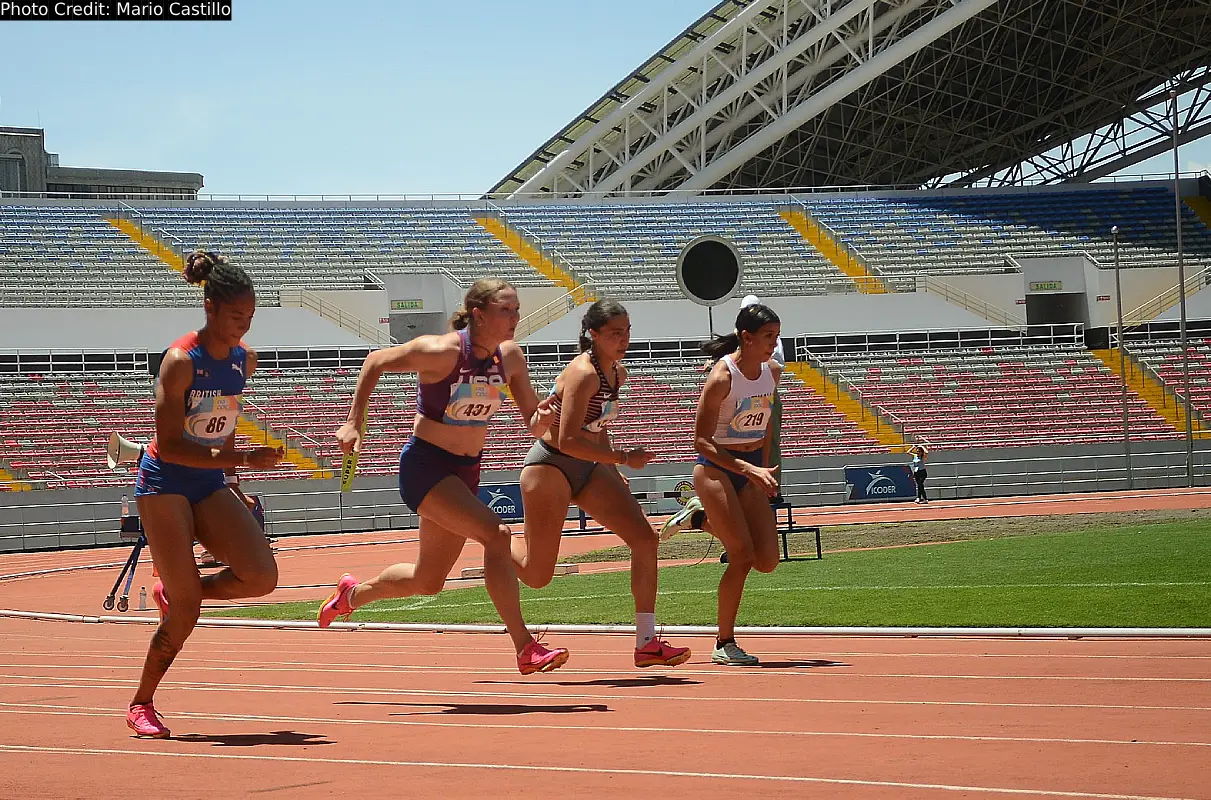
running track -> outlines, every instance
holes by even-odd
[[[383,797],[620,796],[717,796],[738,791],[766,797],[923,798],[964,797],[1211,798],[1211,642],[1205,640],[744,638],[745,645],[764,659],[761,668],[722,668],[709,664],[709,638],[689,641],[697,653],[690,663],[664,673],[632,669],[629,635],[559,636],[574,655],[564,670],[525,678],[512,669],[507,639],[496,635],[200,628],[174,666],[158,698],[176,738],[165,742],[129,739],[121,714],[137,676],[150,627],[0,619],[0,798],[261,797],[305,798],[362,793]],[[804,519],[870,521],[1211,506],[1211,492],[1150,492],[807,511]],[[302,587],[329,582],[343,568],[368,569],[412,552],[413,543],[328,547],[350,536],[279,540],[282,584]],[[117,567],[0,579],[0,608],[97,614]],[[122,550],[0,556],[1,576],[113,563]],[[322,596],[325,588],[279,589],[281,599]],[[598,547],[609,537],[567,540],[570,548]],[[470,549],[461,567],[479,558]]]

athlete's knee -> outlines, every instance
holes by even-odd
[[[764,553],[755,556],[754,561],[753,568],[759,572],[764,573],[771,573],[776,569],[779,563],[779,557],[776,551],[773,553]]]
[[[744,544],[742,545],[735,545],[727,548],[728,562],[729,566],[738,569],[742,569],[751,570],[755,564],[755,555],[751,545]]]
[[[175,644],[178,648],[182,646],[196,625],[200,617],[202,599],[200,594],[196,595],[190,593],[182,596],[174,595],[169,595],[169,608],[168,613],[161,625],[169,641]]]
[[[472,537],[488,550],[497,550],[502,548],[506,551],[511,552],[511,545],[512,533],[509,527],[502,522],[494,526],[486,526],[476,535]]]
[[[519,569],[518,574],[519,578],[527,587],[535,589],[541,589],[549,585],[553,578],[553,573],[539,570],[525,570]]]
[[[443,590],[445,581],[444,576],[434,574],[434,575],[415,576],[413,588],[415,594],[428,596],[437,595]]]
[[[269,594],[277,588],[279,577],[278,567],[275,561],[271,558],[266,561],[258,563],[248,570],[246,574],[240,576],[251,596],[261,596]]]
[[[641,525],[637,526],[629,534],[626,540],[634,555],[655,557],[657,553],[659,542],[658,534],[652,527],[645,522]]]

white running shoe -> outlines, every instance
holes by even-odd
[[[711,659],[713,663],[734,666],[753,666],[759,664],[759,657],[748,654],[734,641],[730,641],[721,645],[717,645],[713,651]]]
[[[695,496],[690,498],[682,509],[665,521],[660,530],[659,535],[660,541],[667,541],[677,534],[691,527],[691,520],[694,513],[704,510],[700,500]]]

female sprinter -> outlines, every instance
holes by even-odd
[[[140,737],[164,738],[171,734],[152,705],[154,692],[196,624],[203,600],[259,597],[276,588],[278,573],[269,543],[247,505],[226,485],[234,480],[225,476],[239,467],[263,469],[274,467],[284,454],[274,448],[234,449],[234,435],[246,381],[256,369],[256,354],[242,343],[256,309],[253,285],[243,270],[212,252],[195,252],[187,258],[184,276],[192,284],[204,283],[205,327],[179,338],[164,355],[155,388],[155,434],[140,461],[135,490],[138,511],[160,580],[153,588],[153,597],[160,610],[161,622],[151,641],[139,685],[127,712],[127,725]],[[195,538],[228,567],[201,578],[194,559],[193,544]]]
[[[547,649],[528,632],[521,613],[519,586],[510,553],[511,530],[477,496],[481,455],[489,421],[501,405],[501,390],[507,385],[533,436],[541,436],[551,424],[549,401],[537,402],[522,349],[511,339],[520,318],[516,289],[499,278],[478,279],[465,296],[464,307],[451,319],[453,333],[420,336],[408,343],[370,353],[361,369],[347,423],[335,434],[346,455],[360,449],[362,423],[370,396],[383,372],[417,372],[419,385],[417,410],[412,437],[401,451],[399,485],[403,500],[421,519],[419,528],[420,548],[417,562],[391,565],[377,577],[361,583],[347,573],[317,613],[321,628],[375,600],[438,594],[469,537],[483,545],[485,586],[513,641],[521,674],[554,670],[568,661],[567,649]]]
[[[627,376],[620,362],[629,346],[630,324],[626,309],[615,301],[597,300],[583,316],[579,343],[582,351],[558,376],[550,396],[554,419],[549,430],[535,442],[527,456],[520,480],[525,514],[525,542],[513,542],[514,559],[522,582],[539,589],[551,581],[569,503],[573,502],[624,540],[631,549],[631,586],[636,612],[635,666],[679,666],[690,658],[690,648],[674,647],[656,637],[655,608],[657,585],[657,537],[615,465],[640,469],[653,458],[642,448],[623,450],[611,447],[607,425],[617,417],[619,392]]]
[[[780,336],[780,322],[775,312],[760,303],[743,307],[736,318],[735,331],[704,344],[702,349],[717,361],[710,371],[698,403],[695,424],[695,447],[699,454],[693,474],[694,489],[710,521],[710,532],[724,544],[729,560],[718,589],[718,634],[712,662],[729,665],[755,665],[760,659],[745,652],[735,641],[734,625],[748,572],[754,568],[762,572],[773,572],[779,561],[775,518],[769,500],[778,494],[777,467],[766,467],[770,442],[768,435],[773,399],[782,369],[771,360]]]

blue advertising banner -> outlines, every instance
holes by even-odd
[[[917,494],[916,487],[909,465],[904,464],[845,467],[844,472],[847,493],[845,502],[889,502],[914,500]]]
[[[480,485],[477,497],[506,522],[521,522],[524,517],[522,497],[519,484],[506,484],[502,485]]]

